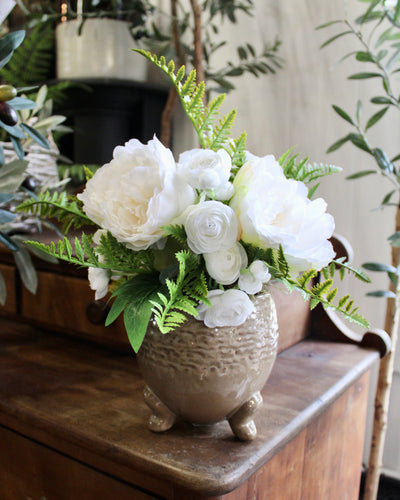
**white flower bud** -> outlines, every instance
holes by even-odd
[[[199,319],[203,321],[206,326],[210,328],[229,326],[238,326],[244,323],[254,309],[254,306],[248,295],[244,291],[234,289],[224,291],[220,290],[213,290],[209,292],[208,297],[211,303],[211,307],[203,304],[198,307]]]
[[[247,260],[247,255],[243,247],[240,243],[236,242],[233,247],[227,250],[222,250],[211,253],[204,254],[203,256],[206,264],[206,268],[210,276],[220,284],[225,285],[229,285],[234,283],[238,279],[241,269],[247,266],[248,258]]]

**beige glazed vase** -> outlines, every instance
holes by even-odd
[[[152,412],[148,424],[149,428],[156,432],[166,431],[172,427],[178,418],[194,424],[211,424],[227,419],[234,434],[241,440],[250,440],[255,438],[257,433],[253,418],[255,410],[262,404],[261,391],[270,373],[276,357],[278,338],[278,329],[275,305],[270,293],[262,293],[254,298],[255,309],[243,324],[237,327],[207,328],[203,322],[191,318],[176,331],[162,335],[154,324],[150,326],[137,356],[138,362],[147,385],[144,392],[145,400]]]

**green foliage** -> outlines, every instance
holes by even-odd
[[[41,218],[54,218],[62,223],[63,232],[67,233],[71,227],[79,228],[85,225],[93,225],[93,223],[84,213],[81,208],[81,203],[74,196],[70,196],[63,192],[53,192],[47,191],[43,193],[39,193],[36,197],[27,200],[17,207],[17,211],[35,215]]]
[[[54,44],[54,28],[51,23],[37,24],[34,28],[15,52],[13,57],[9,62],[7,66],[3,68],[0,74],[3,79],[12,85],[19,87],[28,87],[47,80],[51,72],[52,67],[54,63],[54,56],[53,52]]]
[[[96,248],[96,252],[102,256],[102,264],[108,267],[108,269],[126,274],[149,273],[153,271],[153,256],[152,252],[143,250],[134,252],[126,247],[124,244],[120,243],[108,232],[101,234],[99,245]]]
[[[187,319],[187,315],[196,316],[198,315],[196,308],[200,301],[209,304],[207,297],[208,291],[205,276],[203,272],[199,273],[199,256],[189,251],[181,251],[176,254],[179,266],[179,270],[178,275],[175,281],[167,279],[166,284],[168,291],[168,295],[158,291],[157,299],[152,301],[154,317],[158,327],[162,333],[167,333],[173,330]]]
[[[316,273],[312,271],[303,273],[297,281],[296,288],[302,293],[304,297],[309,297],[310,301],[310,307],[312,308],[321,303],[324,308],[332,308],[343,315],[349,321],[364,327],[368,327],[368,323],[358,312],[358,307],[354,307],[354,302],[348,294],[337,299],[338,288],[334,286],[334,279],[338,265],[340,279],[343,279],[346,271],[362,281],[369,282],[369,278],[361,270],[352,268],[349,264],[343,261],[343,259],[339,259],[334,261],[326,268],[321,270],[320,277],[320,281],[315,284],[313,283]],[[334,303],[334,299],[336,299],[336,304]]]
[[[398,209],[398,202],[400,194],[400,172],[398,164],[400,154],[396,154],[391,160],[383,149],[372,145],[371,140],[371,129],[392,111],[400,111],[400,97],[394,89],[394,83],[400,68],[400,1],[393,6],[387,6],[383,0],[366,0],[367,5],[364,13],[353,22],[348,19],[341,21],[336,21],[332,24],[344,26],[347,31],[359,44],[359,49],[344,56],[341,60],[353,57],[357,65],[366,67],[367,71],[358,71],[347,77],[351,80],[361,81],[376,80],[378,84],[377,95],[370,97],[370,102],[380,108],[365,118],[362,117],[363,106],[361,100],[357,102],[354,118],[338,106],[333,106],[334,111],[352,127],[354,131],[341,138],[329,147],[328,152],[335,151],[345,144],[350,143],[370,156],[375,161],[376,169],[364,169],[346,177],[353,180],[377,174],[389,181],[391,185],[391,190],[387,192],[380,203],[379,208],[394,206]],[[399,272],[394,266],[373,262],[367,262],[362,266],[367,270],[386,273],[396,292],[383,290],[369,292],[367,296],[390,298],[397,298],[400,293],[398,276]],[[400,239],[397,232],[388,238],[392,248],[393,261],[396,261],[394,250],[400,246]],[[331,37],[324,45],[328,45],[336,37]]]
[[[186,247],[187,245],[187,239],[186,232],[183,225],[168,225],[170,226],[165,226],[163,229],[165,235],[173,237],[177,242]]]
[[[376,164],[376,170],[365,169],[346,177],[350,179],[357,179],[377,173],[387,178],[396,189],[385,196],[379,208],[383,208],[392,205],[389,201],[393,196],[395,192],[400,193],[400,173],[396,162],[400,159],[400,155],[396,155],[391,161],[383,149],[371,145],[368,137],[370,130],[384,118],[390,110],[400,110],[400,97],[393,89],[393,83],[400,69],[400,26],[398,19],[400,8],[399,2],[394,8],[386,7],[382,0],[367,1],[366,11],[353,22],[348,19],[333,21],[318,28],[324,28],[331,26],[342,26],[346,28],[328,39],[322,46],[326,46],[345,34],[351,36],[359,42],[359,49],[346,54],[341,60],[353,57],[357,64],[367,65],[368,71],[357,71],[349,76],[349,80],[362,80],[379,79],[379,94],[384,90],[384,95],[377,95],[370,98],[371,103],[381,107],[362,120],[362,102],[358,100],[354,117],[337,105],[333,105],[333,110],[355,130],[333,143],[328,149],[327,153],[335,151],[348,142],[372,157]],[[363,29],[368,25],[368,30]],[[372,30],[369,25],[373,24]]]
[[[25,35],[25,31],[19,30],[6,35],[0,39],[0,70],[9,62],[13,55],[15,50],[20,46],[24,39]]]
[[[65,237],[56,243],[53,240],[49,245],[36,241],[30,240],[25,242],[26,244],[51,256],[78,266],[85,267],[95,267],[108,269],[108,266],[100,262],[92,246],[92,237],[82,233],[81,238],[75,237],[74,244],[74,249],[69,239]]]
[[[330,164],[314,163],[308,163],[308,158],[298,161],[298,154],[292,154],[292,149],[289,149],[279,158],[278,162],[282,166],[285,176],[292,179],[306,183],[310,183],[324,176],[331,175],[342,171],[341,168]],[[317,184],[309,189],[309,198],[311,198],[319,184]]]
[[[246,73],[257,77],[268,74],[275,74],[278,69],[282,67],[282,60],[279,55],[279,51],[281,43],[279,39],[264,44],[260,49],[247,42],[236,47],[231,53],[237,55],[232,60],[228,60],[222,67],[214,67],[213,58],[221,48],[227,45],[227,41],[220,41],[218,35],[221,28],[221,22],[227,19],[230,23],[237,23],[237,13],[242,13],[251,16],[254,10],[254,2],[250,0],[201,0],[199,4],[202,20],[202,43],[205,78],[207,82],[208,91],[223,92],[227,93],[236,87],[232,81]],[[150,50],[169,59],[179,60],[183,63],[191,63],[194,67],[194,53],[192,43],[187,43],[186,40],[193,40],[194,30],[192,19],[192,9],[186,5],[190,2],[176,2],[177,13],[173,30],[178,33],[180,49],[178,56],[172,30],[163,30],[154,22],[146,34],[149,37],[145,43]]]
[[[118,275],[131,276],[138,274],[145,274],[153,271],[152,260],[152,254],[144,251],[134,252],[130,251],[126,246],[120,243],[109,233],[101,235],[100,242],[96,247],[93,243],[93,235],[87,235],[82,231],[80,238],[75,237],[72,243],[67,237],[59,240],[56,244],[53,240],[49,245],[36,241],[27,241],[26,244],[31,247],[53,257],[81,267],[94,267],[109,270],[113,273]]]
[[[268,74],[275,74],[277,70],[282,67],[282,61],[278,54],[281,43],[277,38],[272,44],[265,44],[262,50],[257,54],[255,49],[251,44],[247,43],[244,45],[237,47],[238,62],[234,62],[228,61],[226,66],[213,71],[209,66],[205,72],[206,80],[215,82],[218,86],[209,89],[218,92],[228,92],[235,88],[230,79],[236,77],[243,75],[245,73],[249,73],[256,77]],[[210,58],[206,52],[206,62]]]
[[[156,299],[160,284],[158,278],[158,274],[150,273],[135,276],[128,280],[118,287],[112,295],[113,302],[105,323],[106,326],[110,325],[123,311],[124,315],[124,323],[128,338],[135,352],[137,353],[143,341],[152,312],[152,301]]]
[[[282,282],[290,292],[297,290],[301,293],[304,299],[310,301],[310,308],[314,309],[320,302],[324,308],[331,308],[342,314],[349,321],[355,323],[364,327],[368,327],[368,323],[365,318],[358,314],[358,308],[353,306],[353,302],[347,294],[334,302],[338,293],[338,289],[334,285],[334,279],[338,272],[339,277],[342,281],[346,273],[351,274],[358,279],[364,282],[370,282],[368,276],[360,269],[355,269],[346,262],[344,258],[333,260],[327,268],[323,268],[319,273],[313,269],[306,271],[295,277],[290,275],[289,267],[282,248],[263,250],[248,244],[244,244],[250,263],[254,260],[261,260],[266,263],[273,278]],[[319,275],[319,282],[316,281]]]
[[[17,156],[16,160],[5,163],[4,147],[0,144],[0,204],[4,204],[0,211],[0,243],[11,251],[20,277],[23,284],[31,293],[35,293],[37,288],[37,274],[33,265],[31,257],[25,245],[13,231],[13,223],[17,216],[10,208],[8,204],[12,202],[16,195],[20,195],[23,191],[22,184],[28,163],[24,159],[25,154],[23,146],[30,138],[44,148],[50,147],[46,138],[37,130],[20,120],[20,122],[11,127],[0,120],[0,129],[2,129],[2,140],[10,140]],[[15,56],[21,47],[25,35],[25,31],[16,31],[6,35],[0,39],[0,71],[6,72],[3,66],[12,64]],[[8,100],[7,104],[15,111],[22,112],[36,107],[36,103],[28,99],[18,96]],[[6,298],[6,287],[4,277],[0,274],[0,303],[4,305]]]
[[[228,143],[228,148],[227,150],[231,156],[233,168],[232,170],[234,174],[245,162],[246,155],[245,153],[245,149],[247,136],[246,132],[242,132],[242,134],[236,139],[230,140]]]
[[[167,75],[177,91],[180,100],[184,110],[191,122],[199,138],[200,143],[202,148],[208,148],[216,151],[222,147],[227,147],[229,152],[235,154],[235,162],[239,158],[243,157],[245,149],[245,135],[243,134],[238,138],[234,144],[234,151],[229,151],[229,146],[227,144],[236,114],[236,110],[233,110],[226,115],[218,119],[221,106],[225,98],[225,95],[218,96],[205,108],[203,101],[205,90],[204,82],[196,83],[196,73],[193,69],[185,79],[185,69],[183,65],[175,74],[175,65],[172,60],[168,64],[163,56],[159,58],[155,55],[144,50],[138,49],[133,49],[137,52],[141,54],[154,64]]]

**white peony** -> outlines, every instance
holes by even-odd
[[[243,247],[240,243],[236,242],[233,247],[227,250],[221,250],[211,253],[207,253],[203,255],[205,262],[207,271],[210,276],[220,284],[225,285],[229,285],[234,283],[239,278],[240,270],[246,267],[248,262],[247,255]]]
[[[227,250],[231,248],[238,239],[239,223],[236,215],[232,209],[228,206],[218,201],[212,200],[210,201],[204,201],[189,207],[184,214],[184,225],[187,236],[187,242],[190,249],[197,254],[211,253],[220,250]]]
[[[225,291],[219,290],[210,290],[208,297],[211,303],[211,307],[202,303],[197,309],[199,314],[198,319],[202,320],[207,327],[211,328],[229,326],[238,326],[244,323],[254,309],[254,306],[248,295],[243,291],[235,289],[230,289]]]
[[[84,192],[77,197],[83,202],[85,213],[102,228],[109,231],[117,240],[133,250],[146,249],[163,237],[163,226],[167,225],[195,201],[195,191],[178,173],[174,159],[170,150],[166,148],[155,137],[145,145],[135,139],[115,148],[112,161],[100,168],[88,182]]]
[[[194,188],[202,190],[212,190],[215,197],[219,200],[227,200],[233,195],[233,186],[229,181],[232,164],[230,155],[222,148],[216,152],[209,149],[203,149],[195,148],[181,154],[179,158],[179,167],[183,175],[189,184]]]
[[[334,228],[334,220],[332,216],[326,213],[326,204],[322,199],[308,200],[308,191],[304,183],[286,178],[281,167],[272,155],[261,158],[248,154],[247,161],[240,169],[234,181],[235,194],[231,200],[230,205],[238,216],[241,226],[242,234],[241,239],[245,242],[253,244],[262,248],[278,248],[281,244],[293,271],[302,271],[313,267],[320,269],[329,263],[335,255],[331,243],[327,240],[332,236]]]
[[[255,294],[261,291],[264,283],[266,283],[271,279],[271,275],[269,271],[268,267],[264,262],[259,260],[255,260],[249,267],[250,268],[241,270],[238,283],[239,288],[249,294]]]
[[[99,300],[107,295],[108,291],[108,287],[110,278],[110,272],[105,269],[92,267],[88,267],[88,276],[90,288],[95,291],[95,300]]]

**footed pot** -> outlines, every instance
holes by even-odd
[[[170,429],[178,418],[194,424],[211,424],[227,419],[235,435],[242,440],[253,440],[257,433],[253,418],[254,412],[263,403],[260,392],[268,378],[276,357],[278,338],[278,329],[275,305],[270,293],[262,293],[254,298],[255,309],[243,324],[237,327],[207,328],[203,322],[191,318],[175,331],[167,334],[161,334],[154,323],[150,324],[143,343],[137,355],[137,360],[147,386],[144,392],[145,400],[152,412],[147,426],[157,433]]]

